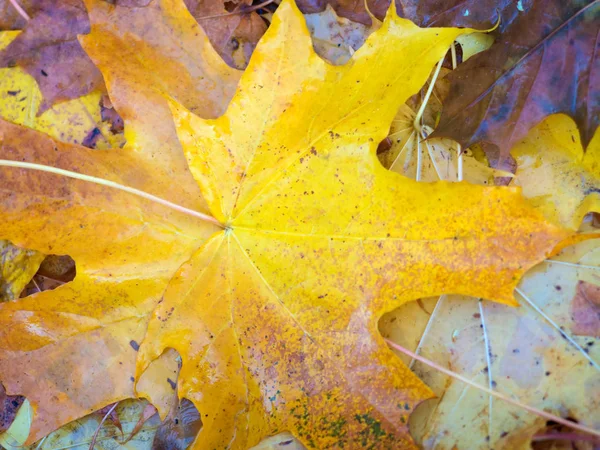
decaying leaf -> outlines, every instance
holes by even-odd
[[[575,295],[572,300],[571,307],[571,312],[573,319],[573,325],[572,330],[575,335],[582,336],[588,336],[600,338],[600,285],[580,280],[577,286]]]
[[[230,66],[240,69],[245,68],[255,47],[267,28],[267,24],[256,11],[250,8],[253,0],[235,0],[231,1],[219,0],[185,0],[186,6],[202,27],[213,45],[219,54]],[[228,10],[225,6],[226,2],[233,6]]]
[[[179,405],[171,411],[165,420],[161,423],[156,432],[152,447],[153,450],[160,450],[164,449],[177,450],[186,450],[194,440],[202,425],[200,415],[193,403],[186,399],[182,399]]]
[[[42,94],[34,78],[18,67],[0,69],[0,117],[15,123],[21,124],[48,134],[62,141],[74,143],[85,143],[87,136],[95,135],[94,147],[101,148],[119,147],[122,139],[110,131],[107,125],[103,123],[99,105],[101,94],[97,92],[52,106],[40,115],[37,114],[42,101]],[[6,48],[21,33],[20,31],[0,32],[0,49]]]
[[[16,415],[19,408],[22,404],[25,399],[21,396],[7,396],[4,388],[0,383],[0,433],[4,433],[9,427],[12,423]]]
[[[436,135],[450,137],[467,146],[479,141],[493,142],[506,155],[513,146],[526,136],[528,131],[550,114],[562,112],[574,118],[580,130],[582,143],[587,147],[600,121],[600,56],[598,34],[600,27],[600,2],[587,0],[552,0],[532,3],[531,8],[516,18],[490,49],[471,58],[459,67],[450,77],[452,84]]]
[[[512,174],[492,168],[476,159],[471,150],[462,150],[462,168],[459,176],[458,161],[459,149],[457,143],[449,139],[440,138],[424,139],[434,130],[428,125],[421,126],[421,132],[414,127],[415,113],[406,103],[399,110],[392,124],[388,138],[390,142],[390,148],[379,156],[384,167],[411,178],[426,182],[433,182],[441,180],[450,181],[457,181],[461,178],[471,183],[483,185],[495,185],[495,177],[512,177]]]
[[[376,29],[376,26],[369,27],[342,17],[339,18],[331,6],[327,5],[326,9],[322,12],[305,15],[306,22],[311,35],[314,47],[317,54],[333,64],[340,65],[346,63],[357,49],[361,47],[370,33]]]
[[[421,184],[384,169],[376,158],[377,144],[384,138],[399,107],[424,84],[431,70],[458,35],[471,30],[419,28],[391,13],[345,66],[330,66],[315,54],[303,17],[290,1],[283,2],[256,50],[224,117],[203,120],[174,101],[161,98],[165,93],[205,116],[217,116],[225,83],[209,89],[215,69],[200,62],[215,57],[201,36],[195,41],[181,25],[197,27],[173,0],[128,10],[89,0],[93,32],[81,41],[102,69],[114,103],[126,122],[127,147],[121,152],[95,150],[60,143],[32,131],[0,121],[0,158],[18,162],[0,170],[0,236],[37,251],[72,255],[78,266],[75,280],[56,289],[0,306],[0,376],[9,394],[25,394],[34,410],[30,443],[63,423],[133,394],[134,382],[168,347],[177,350],[183,359],[177,393],[195,403],[204,422],[193,448],[248,448],[265,436],[289,429],[308,446],[414,447],[407,428],[408,415],[431,392],[390,352],[377,329],[379,316],[404,302],[445,292],[479,296],[514,305],[513,290],[521,275],[572,234],[546,221],[512,188],[487,188],[460,183]],[[140,133],[143,127],[171,133],[161,109],[155,116],[142,114],[165,107],[169,101],[187,162],[214,219],[206,218],[200,197],[191,197],[184,157],[170,144],[161,146]],[[82,176],[19,168],[26,161],[101,178],[152,193],[195,212],[85,180]],[[169,30],[168,53],[159,52],[155,29]],[[202,46],[186,48],[189,65],[175,64],[187,42],[185,36]],[[196,82],[206,91],[200,101],[184,88]],[[120,57],[135,53],[134,63],[107,56],[118,47]],[[160,6],[169,13],[168,28],[162,28]],[[137,357],[136,378],[131,375]]]
[[[382,319],[382,331],[385,335],[429,359],[482,385],[503,393],[524,403],[563,417],[569,417],[592,427],[598,427],[600,400],[596,394],[600,385],[599,368],[600,355],[597,338],[573,336],[570,297],[574,294],[581,279],[594,283],[597,279],[598,241],[590,241],[571,248],[558,257],[558,262],[548,261],[528,273],[519,287],[524,306],[516,308],[452,296],[423,300],[423,310],[416,304],[405,305]],[[472,389],[418,362],[414,362],[413,369],[437,393],[438,399],[424,403],[411,417],[411,432],[423,449],[530,449],[532,436],[545,427],[545,420]]]
[[[532,200],[535,204],[547,217],[575,230],[588,212],[600,212],[600,132],[596,134],[585,152],[581,144],[580,134],[574,121],[565,115],[555,115],[549,117],[530,131],[526,137],[512,149],[511,153],[517,161],[518,169],[516,173],[515,183],[523,188],[524,195]]]
[[[0,30],[21,30],[26,25],[27,21],[19,12],[11,2],[10,0],[0,0]],[[36,0],[19,0],[19,4],[24,10],[29,11],[32,15],[35,11],[36,5]]]
[[[119,403],[114,411],[115,416],[122,428],[122,432],[113,420],[106,420],[100,428],[94,446],[94,450],[146,450],[150,448],[160,421],[157,415],[147,419],[139,430],[134,435],[133,432],[149,403],[143,401],[127,400]],[[94,434],[97,430],[105,413],[97,411],[62,427],[62,428],[49,434],[47,438],[31,446],[27,446],[24,450],[42,450],[65,449],[88,450]]]
[[[525,308],[509,308],[458,296],[445,296],[423,299],[416,303],[409,303],[386,315],[380,320],[380,330],[384,336],[482,385],[504,393],[524,403],[564,417],[571,417],[594,428],[598,426],[597,412],[600,400],[596,395],[600,381],[598,377],[600,355],[594,347],[600,343],[597,339],[573,337],[584,316],[589,323],[589,302],[581,302],[581,295],[576,295],[571,304],[570,297],[585,284],[591,294],[595,291],[590,282],[597,282],[598,244],[597,240],[577,244],[524,275],[518,294],[524,301]],[[475,390],[401,354],[401,358],[436,391],[438,399],[426,402],[415,411],[410,420],[411,433],[423,449],[530,449],[533,435],[545,428],[545,421]],[[547,177],[560,177],[560,172],[550,172]]]
[[[44,255],[34,251],[17,247],[5,240],[0,240],[0,301],[13,300],[17,299],[22,291],[37,271],[44,257]]]
[[[0,67],[10,67],[18,65],[27,71],[37,82],[44,97],[39,109],[40,114],[56,103],[80,97],[95,91],[104,90],[104,85],[101,74],[83,50],[77,40],[77,35],[89,32],[89,21],[82,0],[62,0],[58,2],[51,0],[41,0],[36,2],[35,12],[22,31],[7,47],[0,52]]]
[[[501,16],[500,27],[502,29],[512,22],[520,11],[529,9],[532,0],[524,0],[518,3],[508,0],[447,0],[443,2],[435,0],[396,0],[395,5],[399,15],[412,21],[422,27],[460,26],[482,29],[488,29],[498,23]],[[381,19],[385,16],[390,4],[390,0],[299,0],[298,3],[303,12],[310,13],[317,13],[323,11],[330,4],[340,16],[367,25],[371,24],[371,14]]]

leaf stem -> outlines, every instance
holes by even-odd
[[[23,18],[27,21],[31,20],[30,16],[27,13],[20,5],[17,1],[18,0],[9,0],[11,4]]]
[[[421,127],[419,123],[422,116],[427,105],[432,92],[436,81],[441,69],[443,62],[445,58],[445,53],[438,63],[436,67],[425,96],[417,113],[414,120],[413,124],[415,128],[420,131]]]
[[[522,403],[496,391],[491,390],[472,381],[467,378],[445,368],[432,361],[421,356],[385,338],[384,339],[389,346],[424,364],[468,385],[506,402],[523,409],[531,413],[573,429],[595,436],[600,437],[600,431],[592,429],[544,411]]]
[[[223,226],[218,220],[211,216],[182,206],[140,190],[111,181],[79,173],[40,164],[9,160],[0,159],[0,166],[42,171],[71,178],[89,182],[116,189],[126,192],[160,204],[175,210],[195,217],[223,228]]]

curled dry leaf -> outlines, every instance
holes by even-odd
[[[224,61],[231,66],[240,69],[245,68],[255,47],[267,28],[267,24],[258,13],[250,8],[253,0],[235,0],[231,1],[219,0],[185,0],[186,6],[205,31],[210,41]],[[227,4],[234,4],[229,9],[224,6]]]
[[[101,74],[83,50],[77,40],[77,35],[89,32],[89,21],[82,0],[66,0],[58,2],[51,0],[41,0],[35,3],[36,10],[19,35],[4,49],[0,53],[0,67],[10,67],[18,65],[28,72],[37,82],[43,95],[43,100],[40,105],[38,113],[42,113],[53,105],[68,100],[80,97],[95,91],[103,91],[104,85]]]
[[[530,9],[515,19],[489,50],[476,55],[460,66],[450,77],[452,84],[436,135],[453,138],[465,146],[481,141],[493,142],[506,155],[514,145],[526,136],[528,131],[550,114],[561,112],[568,114],[574,118],[579,128],[584,146],[588,145],[600,121],[600,56],[598,34],[600,27],[600,2],[596,0],[552,0],[533,3]]]
[[[600,212],[600,133],[596,133],[588,148],[584,151],[577,126],[574,121],[563,114],[549,117],[530,131],[526,137],[511,150],[511,154],[516,160],[518,167],[514,183],[522,187],[524,195],[532,200],[538,208],[551,220],[573,229],[577,228],[586,214],[590,212]]]

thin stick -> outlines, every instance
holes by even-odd
[[[583,264],[572,263],[564,261],[551,259],[547,259],[542,262],[549,264],[553,264],[554,263],[571,267],[579,268],[596,270],[600,270],[600,266],[583,265]]]
[[[588,360],[590,364],[598,370],[600,370],[600,366],[573,338],[560,328],[560,326],[553,320],[540,308],[520,289],[518,287],[514,289],[524,300],[550,324],[558,331],[560,335],[579,351],[584,358]]]
[[[415,178],[417,182],[421,180],[422,168],[422,158],[423,158],[421,146],[420,141],[421,140],[417,138],[417,165]]]
[[[99,424],[92,438],[92,440],[89,447],[89,450],[94,450],[94,448],[99,432],[103,425],[103,424],[110,415],[115,409],[117,406],[119,402],[116,402],[107,412]]]
[[[488,381],[488,388],[493,391],[493,382],[492,367],[492,363],[490,355],[491,351],[491,346],[489,340],[486,323],[484,316],[484,312],[481,299],[479,299],[478,304],[484,340],[486,361],[488,370],[487,369]],[[493,414],[493,397],[489,395],[488,418],[488,433],[491,437],[492,431],[491,433]]]
[[[38,284],[35,280],[35,278],[32,278],[31,280],[35,286],[38,292],[42,292],[42,291]]]
[[[20,5],[17,1],[18,0],[9,0],[12,5],[23,18],[27,21],[31,20],[30,16],[27,13]]]
[[[37,170],[93,183],[127,192],[132,194],[157,203],[186,214],[199,218],[204,221],[212,223],[222,228],[224,227],[218,220],[211,216],[189,209],[143,191],[116,183],[108,180],[49,166],[38,164],[25,162],[0,159],[0,166],[11,167],[33,170]]]
[[[414,120],[413,125],[417,131],[421,129],[419,122],[423,114],[432,92],[436,81],[442,66],[443,62],[445,58],[445,54],[440,60],[437,65],[425,96],[417,113]]]
[[[226,17],[238,14],[244,14],[255,11],[264,7],[274,2],[276,0],[268,0],[260,4],[250,7],[226,13],[209,16],[199,17],[197,20],[213,19],[216,18]]]
[[[582,435],[574,433],[546,433],[548,434],[535,435],[531,438],[532,442],[537,442],[551,440],[581,441],[591,442],[594,443],[599,443],[598,438],[591,436]]]
[[[445,295],[441,295],[438,299],[434,308],[430,316],[426,325],[425,329],[421,335],[419,342],[415,351],[417,354],[420,353],[423,342],[427,334],[433,325],[434,319],[443,301],[446,297]],[[408,367],[411,369],[414,365],[415,360],[411,358],[411,361]]]
[[[576,430],[600,437],[600,431],[586,427],[530,406],[522,403],[496,391],[493,391],[441,366],[436,363],[417,354],[385,338],[384,339],[389,346],[419,361],[424,364],[466,384],[497,398],[534,414]]]
[[[457,144],[457,152],[458,156],[457,163],[457,178],[458,182],[463,181],[463,154],[462,149],[460,144]],[[455,42],[453,42],[450,49],[451,49],[452,68],[455,70],[457,66],[457,61],[456,46]]]

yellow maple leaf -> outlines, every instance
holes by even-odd
[[[178,133],[191,171],[214,218],[175,204],[202,203],[189,197],[189,186],[174,183],[179,162],[162,169],[140,148],[132,152],[95,152],[54,142],[42,135],[1,122],[1,158],[16,160],[0,172],[0,235],[30,249],[71,255],[78,264],[74,282],[17,302],[0,305],[0,376],[9,394],[26,394],[35,412],[30,440],[77,416],[133,393],[134,379],[130,378],[137,352],[137,378],[167,347],[178,350],[183,361],[178,387],[179,396],[191,399],[202,414],[203,427],[193,448],[247,448],[267,435],[288,429],[310,447],[412,448],[406,420],[416,405],[432,393],[391,353],[376,329],[380,315],[409,300],[444,293],[460,293],[516,305],[512,292],[521,275],[570,235],[530,207],[515,188],[487,188],[461,183],[418,183],[382,168],[375,153],[400,105],[417,92],[453,40],[466,30],[430,28],[422,29],[390,12],[384,23],[343,67],[330,66],[314,53],[303,17],[291,1],[283,1],[256,52],[224,117],[205,121],[171,101]],[[176,160],[172,147],[151,153],[163,162]],[[160,192],[162,200],[140,191]]]
[[[516,184],[523,188],[523,192],[548,218],[569,228],[577,229],[585,215],[591,211],[600,212],[600,132],[596,132],[585,152],[581,143],[580,134],[574,121],[566,115],[558,114],[549,117],[529,131],[528,135],[512,149],[511,153],[517,162]]]

